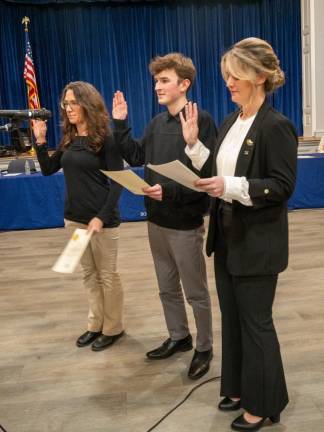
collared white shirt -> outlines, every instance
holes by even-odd
[[[224,194],[220,197],[227,202],[232,202],[232,200],[236,200],[247,206],[253,206],[252,202],[248,192],[249,190],[249,183],[245,177],[234,177],[238,156],[244,140],[254,120],[256,115],[255,115],[243,121],[239,116],[226,135],[219,149],[216,162],[217,164],[217,175],[224,177]],[[210,151],[199,140],[194,146],[190,148],[186,146],[185,151],[187,155],[191,160],[195,168],[200,170],[208,158],[210,153]]]

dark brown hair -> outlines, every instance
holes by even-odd
[[[191,59],[187,57],[180,53],[174,52],[175,53],[170,53],[164,56],[158,56],[152,59],[149,65],[149,69],[152,75],[154,76],[165,70],[169,69],[173,69],[176,73],[180,79],[188,79],[190,82],[190,88],[194,81],[196,74],[196,70],[194,65]]]
[[[68,90],[72,90],[76,101],[84,110],[85,121],[87,125],[87,129],[90,148],[97,153],[102,147],[105,137],[111,133],[109,125],[109,115],[103,98],[94,86],[89,83],[81,81],[75,81],[66,85],[62,92],[61,100],[61,104],[63,103]],[[70,123],[65,110],[61,106],[61,117],[62,121],[61,125],[62,129],[62,138],[60,144],[60,148],[64,150],[71,142],[77,134],[77,130],[75,125]]]

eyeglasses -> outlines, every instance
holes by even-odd
[[[62,101],[60,105],[63,110],[66,110],[68,106],[69,106],[71,110],[74,110],[78,105],[79,107],[79,103],[76,101],[73,100],[68,102],[66,101]]]

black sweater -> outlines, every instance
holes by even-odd
[[[191,161],[184,152],[186,145],[183,136],[179,115],[173,116],[167,111],[156,116],[148,125],[143,138],[139,142],[133,139],[126,121],[114,120],[115,132],[115,139],[124,159],[132,166],[137,166],[149,163],[154,164],[166,163],[177,159],[194,171]],[[195,229],[203,223],[203,215],[207,212],[209,204],[209,198],[207,194],[194,191],[179,184],[145,167],[145,179],[150,186],[159,183],[162,187],[162,201],[158,201],[145,197],[145,203],[149,221],[163,227],[182,230]],[[213,152],[217,134],[217,130],[211,117],[206,111],[200,111],[198,120],[200,141]]]
[[[105,227],[115,227],[120,224],[120,220],[118,206],[118,201],[122,188],[103,174],[99,169],[119,170],[123,169],[123,162],[119,151],[116,151],[113,137],[109,136],[105,140],[104,144],[98,153],[91,151],[88,146],[88,137],[76,137],[74,141],[63,151],[57,150],[53,155],[49,156],[45,145],[40,146],[36,146],[37,155],[43,175],[50,175],[63,168],[66,186],[65,208],[64,215],[65,218],[73,221],[88,224],[93,217],[97,217],[103,221]]]

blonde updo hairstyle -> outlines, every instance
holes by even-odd
[[[267,94],[271,93],[284,84],[285,80],[285,75],[280,66],[280,62],[273,49],[269,43],[259,38],[251,37],[242,40],[238,42],[223,55],[221,61],[221,70],[224,80],[227,81],[229,75],[237,79],[246,80],[256,84],[257,77],[262,73],[266,78],[264,85],[264,89]]]

